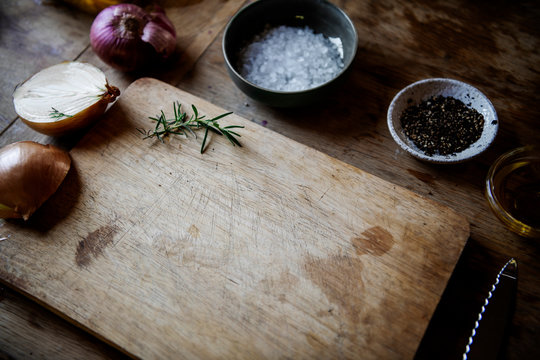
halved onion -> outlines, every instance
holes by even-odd
[[[52,145],[44,145],[31,141],[21,141],[6,146],[0,149],[0,218],[22,218],[26,220],[55,192],[62,182],[70,169],[71,159],[68,152]]]
[[[42,70],[33,76],[16,89],[13,95],[13,100],[16,112],[26,125],[39,132],[48,135],[57,136],[86,127],[104,113],[109,103],[113,102],[120,93],[119,88],[109,85],[104,73],[96,67],[88,63],[78,62],[64,62]]]

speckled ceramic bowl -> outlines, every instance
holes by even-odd
[[[389,130],[393,138],[400,147],[411,155],[420,160],[435,163],[459,163],[473,158],[487,149],[493,142],[498,131],[499,122],[495,109],[490,101],[484,94],[474,87],[463,82],[451,79],[441,78],[433,78],[416,82],[402,89],[393,99],[388,109],[387,120]],[[452,97],[461,101],[468,106],[478,111],[484,118],[484,127],[480,138],[463,151],[447,155],[434,154],[430,156],[421,150],[409,139],[403,131],[400,119],[403,112],[407,107],[417,105],[423,101],[438,95],[446,97]]]
[[[246,6],[231,18],[225,29],[222,44],[222,50],[229,75],[237,87],[247,95],[253,99],[274,107],[295,107],[308,105],[325,98],[336,86],[344,76],[351,64],[355,56],[358,44],[357,34],[353,23],[343,11],[333,4],[325,0],[258,0]],[[340,38],[343,48],[343,59],[344,67],[334,78],[316,87],[300,91],[277,91],[258,86],[245,79],[240,73],[239,55],[241,50],[253,41],[254,36],[263,32],[265,28],[279,26],[281,25],[296,27],[307,27],[330,38]]]

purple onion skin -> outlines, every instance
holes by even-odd
[[[156,63],[160,63],[171,55],[176,47],[176,33],[174,27],[161,8],[149,14],[134,4],[119,4],[108,7],[99,13],[92,24],[90,32],[90,40],[92,48],[102,61],[115,68],[127,72],[141,69]]]

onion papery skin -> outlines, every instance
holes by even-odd
[[[71,164],[71,158],[67,152],[53,145],[44,145],[31,141],[21,141],[6,146],[0,149],[0,218],[22,218],[26,220],[57,190],[69,171]]]
[[[94,20],[90,32],[90,40],[92,48],[102,61],[119,70],[128,72],[142,69],[156,63],[161,63],[175,51],[176,45],[176,32],[173,24],[166,16],[163,10],[157,6],[153,12],[148,13],[138,6],[133,4],[117,4],[109,7],[100,12]]]

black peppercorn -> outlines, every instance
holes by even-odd
[[[421,150],[429,156],[436,154],[443,155],[455,154],[464,150],[480,138],[484,124],[484,117],[476,110],[468,107],[461,101],[452,97],[435,96],[421,102],[419,105],[408,107],[402,114],[400,120],[405,135]]]

